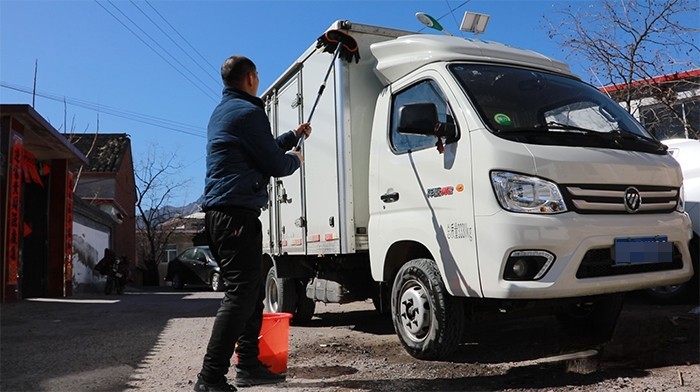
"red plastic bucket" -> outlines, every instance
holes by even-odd
[[[287,370],[287,366],[289,346],[289,334],[290,320],[293,314],[285,313],[263,313],[263,320],[259,337],[259,360],[264,364],[268,366],[273,373],[282,373]]]

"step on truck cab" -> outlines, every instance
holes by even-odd
[[[430,359],[446,357],[464,340],[466,327],[483,313],[532,313],[534,309],[550,309],[565,328],[606,337],[613,331],[625,292],[686,281],[693,273],[689,257],[690,221],[683,208],[681,171],[676,161],[619,105],[573,75],[566,64],[536,53],[493,42],[423,34],[340,21],[330,26],[351,35],[359,44],[360,62],[335,61],[329,83],[316,108],[312,137],[304,143],[305,164],[291,177],[270,179],[270,202],[263,215],[267,310],[294,313],[293,324],[310,320],[316,302],[339,303],[371,299],[379,311],[390,313],[402,345],[413,357]],[[306,120],[332,56],[317,50],[314,43],[262,96],[275,134],[280,134]]]

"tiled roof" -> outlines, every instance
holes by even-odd
[[[64,134],[89,160],[89,165],[83,168],[84,171],[93,172],[114,172],[118,171],[125,153],[130,147],[130,137],[126,134]]]

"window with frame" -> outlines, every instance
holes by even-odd
[[[390,141],[393,151],[398,154],[413,151],[434,147],[437,142],[437,137],[433,136],[406,134],[402,134],[398,132],[398,114],[401,107],[408,104],[425,103],[432,103],[436,105],[438,114],[439,121],[454,123],[447,100],[436,82],[432,80],[425,80],[399,92],[393,97],[392,108],[390,136]]]
[[[167,244],[165,247],[165,262],[169,262],[177,257],[177,248],[176,244]]]
[[[700,99],[691,99],[677,103],[671,108],[661,104],[645,106],[640,108],[641,117],[641,121],[644,125],[656,138],[661,140],[675,138],[697,138],[696,133],[700,128]]]

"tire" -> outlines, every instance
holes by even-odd
[[[216,292],[222,291],[225,289],[225,285],[221,278],[220,274],[216,272],[214,272],[211,277],[211,289]]]
[[[375,293],[372,295],[371,299],[377,313],[381,315],[385,315],[390,313],[391,309],[391,293],[390,286],[378,286]]]
[[[180,273],[175,273],[172,278],[172,282],[171,284],[173,289],[178,290],[180,290],[184,288],[184,282]]]
[[[315,312],[315,300],[300,295],[300,297],[293,315],[291,322],[295,325],[302,325],[308,323],[312,319]]]
[[[611,339],[615,329],[619,315],[622,309],[624,301],[624,294],[611,294],[590,298],[559,308],[555,314],[564,332],[575,336],[581,343],[598,344],[606,342]]]
[[[462,330],[465,324],[464,309],[456,298],[449,295],[440,276],[438,269],[434,261],[427,259],[416,259],[407,263],[399,270],[392,286],[391,303],[392,318],[395,330],[403,346],[408,353],[415,358],[432,360],[446,358],[455,351],[461,341]]]
[[[293,279],[287,278],[277,278],[276,269],[273,265],[268,272],[265,283],[265,299],[264,301],[265,311],[269,313],[289,313],[293,314],[297,306],[297,297],[295,283]]]
[[[689,300],[697,302],[699,297],[700,281],[699,275],[700,263],[700,237],[695,233],[689,244],[689,249],[694,271],[694,275],[689,281],[676,285],[663,286],[646,289],[644,292],[647,297],[660,304],[673,304],[682,303]]]
[[[662,286],[646,289],[645,294],[655,302],[661,304],[673,304],[681,302],[687,299],[692,291],[693,286],[698,287],[691,282],[686,282],[681,284],[675,285]]]
[[[108,277],[106,283],[105,282],[104,294],[106,295],[110,295],[113,290],[114,286],[114,279]]]

